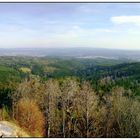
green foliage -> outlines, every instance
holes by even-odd
[[[8,107],[4,106],[3,106],[1,110],[0,108],[0,120],[5,121],[5,120],[9,120],[10,119],[10,115]]]
[[[11,95],[14,90],[12,89],[14,88],[7,87],[4,87],[0,88],[0,108],[4,107],[2,106],[7,106],[7,107],[11,108],[12,102]]]
[[[20,79],[20,75],[19,72],[18,72],[12,68],[7,67],[3,66],[0,66],[0,82],[3,83],[10,81],[18,81]]]

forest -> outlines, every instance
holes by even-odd
[[[140,62],[128,59],[124,59],[86,58],[60,57],[39,57],[9,56],[0,56],[0,121],[7,120],[5,121],[13,122],[19,126],[32,137],[62,138],[89,138],[93,137],[100,138],[106,137],[110,138],[113,137],[117,138],[119,137],[123,138],[130,137],[140,137]]]

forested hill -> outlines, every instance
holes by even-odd
[[[93,58],[58,57],[41,57],[7,56],[1,56],[0,59],[0,121],[9,121],[15,123],[31,136],[36,137],[140,137],[139,133],[140,131],[140,89],[140,62],[128,59],[121,59]]]
[[[35,57],[10,57],[2,56],[4,57],[0,57],[0,83],[13,81],[18,82],[19,82],[30,75],[35,76],[40,76],[38,77],[45,79],[43,80],[50,78],[59,78],[67,76],[74,76],[88,80],[93,80],[91,79],[97,80],[101,78],[108,77],[113,78],[111,79],[115,80],[119,78],[130,78],[130,79],[139,81],[140,73],[139,74],[140,68],[140,62],[136,62],[128,59],[118,59],[120,60],[112,59],[96,58],[92,59],[78,58],[71,58],[43,57],[39,57],[41,58]]]

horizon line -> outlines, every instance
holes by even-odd
[[[128,51],[140,51],[140,49],[130,49],[126,48],[126,49],[121,48],[123,49],[119,48],[105,48],[101,47],[103,48],[99,47],[100,48],[96,47],[0,47],[0,49],[4,49],[8,50],[15,49],[21,49],[19,50],[24,49],[75,49],[79,48],[84,49],[97,49],[101,50],[99,49],[109,50],[113,50]]]

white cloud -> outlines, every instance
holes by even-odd
[[[140,26],[140,15],[136,15],[138,16],[119,16],[111,17],[111,21],[116,24],[132,24]]]
[[[108,33],[115,32],[111,29],[101,28],[99,29],[95,29],[95,31],[100,33],[100,32],[104,33]]]

